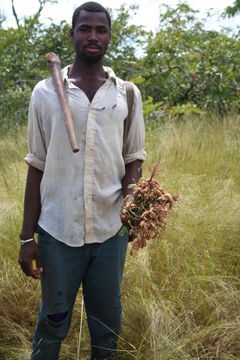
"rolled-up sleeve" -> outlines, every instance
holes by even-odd
[[[140,160],[145,161],[146,157],[146,153],[144,149],[145,137],[145,129],[143,116],[142,105],[142,99],[141,94],[137,87],[134,84],[134,99],[130,125],[127,137],[126,146],[126,150],[124,158],[125,165],[136,160]]]
[[[40,170],[44,171],[45,166],[46,152],[46,143],[44,137],[40,115],[35,103],[34,96],[33,92],[30,102],[28,117],[28,128],[27,132],[28,148],[29,153],[27,155],[24,160],[27,164]]]

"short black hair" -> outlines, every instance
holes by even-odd
[[[111,18],[109,12],[100,4],[99,3],[90,1],[91,2],[86,2],[75,9],[75,10],[72,17],[72,28],[73,30],[75,26],[81,10],[83,10],[91,12],[105,12],[109,26],[109,29],[111,29]]]

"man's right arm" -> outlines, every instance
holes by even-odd
[[[20,236],[21,239],[24,240],[30,239],[34,237],[34,233],[39,217],[41,209],[40,188],[43,172],[29,165],[26,187],[25,193],[24,208],[24,214],[22,230]],[[31,241],[21,246],[18,260],[21,267],[25,274],[34,278],[39,279],[42,271],[42,267],[40,253],[39,248],[35,241]],[[36,268],[33,267],[33,260],[37,261],[36,262]]]

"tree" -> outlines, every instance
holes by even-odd
[[[39,6],[39,7],[37,11],[32,17],[36,19],[39,18],[40,15],[44,7],[47,3],[53,4],[57,3],[57,0],[38,0]],[[12,8],[12,12],[16,22],[18,28],[20,25],[20,21],[15,8],[14,1],[15,0],[11,0]]]
[[[151,96],[154,102],[163,101],[166,106],[169,107],[188,103],[192,103],[201,108],[210,108],[215,107],[221,112],[229,110],[233,106],[238,106],[239,102],[240,84],[240,66],[239,62],[240,42],[238,38],[214,31],[206,30],[202,21],[200,21],[196,15],[196,11],[190,8],[187,4],[182,3],[173,8],[165,6],[165,12],[161,13],[159,29],[155,35],[151,34],[148,39],[147,43],[146,56],[141,60],[143,69],[139,75],[135,80],[139,85],[145,97]]]
[[[113,11],[109,9],[112,19],[112,31],[111,40],[109,48],[105,58],[105,64],[112,67],[117,74],[124,79],[127,80],[134,76],[137,69],[137,65],[139,58],[137,55],[138,51],[144,47],[147,37],[147,33],[142,26],[132,25],[134,24],[129,25],[129,21],[132,15],[138,10],[138,6],[134,5],[127,6],[123,4],[120,8]]]
[[[129,24],[131,16],[138,9],[134,6],[122,6],[114,11],[110,10],[112,14],[112,40],[105,59],[105,65],[112,67],[119,77],[134,81],[140,88],[144,99],[145,109],[147,113],[154,111],[160,104],[169,109],[182,106],[186,109],[197,108],[211,109],[216,108],[221,112],[227,111],[233,107],[239,107],[240,89],[240,64],[239,60],[240,46],[240,39],[228,33],[206,30],[204,21],[200,21],[195,10],[183,2],[172,8],[166,5],[164,11],[160,13],[159,27],[156,33],[147,32],[140,26]],[[39,80],[50,76],[45,62],[45,56],[47,52],[54,51],[59,55],[63,67],[73,62],[74,52],[73,45],[69,38],[70,25],[64,20],[59,24],[53,23],[47,27],[41,24],[39,16],[44,5],[54,0],[41,0],[39,4],[39,10],[35,15],[21,21],[18,27],[5,29],[0,26],[0,67],[1,75],[0,104],[1,122],[7,128],[26,121],[29,100],[32,89]],[[4,18],[0,15],[0,25]]]
[[[229,17],[233,17],[234,16],[238,13],[240,12],[240,0],[235,0],[234,4],[232,5],[234,6],[230,6],[226,8],[226,13]]]
[[[13,126],[17,123],[22,123],[26,121],[29,100],[32,89],[38,81],[50,75],[45,62],[45,54],[53,50],[59,56],[63,67],[73,62],[74,56],[74,49],[69,37],[70,26],[65,20],[58,24],[53,23],[48,27],[43,26],[39,20],[39,16],[43,6],[50,1],[39,1],[40,9],[36,14],[20,22],[17,29],[13,28],[3,29],[0,26],[0,35],[1,39],[0,48],[0,69],[2,77],[2,82],[0,92],[0,110],[1,116],[0,121],[7,127]],[[111,66],[117,71],[118,75],[124,78],[130,78],[133,74],[137,60],[135,52],[136,44],[140,45],[142,37],[145,33],[142,28],[134,25],[129,25],[128,22],[131,12],[135,11],[135,7],[131,7],[126,8],[122,7],[114,12],[112,21],[113,33],[112,42],[107,55],[105,64]]]
[[[0,30],[2,28],[2,24],[6,19],[6,17],[2,11],[0,9]]]

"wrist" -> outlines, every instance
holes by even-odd
[[[24,240],[20,239],[20,243],[21,245],[25,245],[26,244],[34,241],[35,239],[33,238],[35,237]]]
[[[34,231],[22,231],[20,234],[20,240],[27,240],[33,238],[34,238]]]

